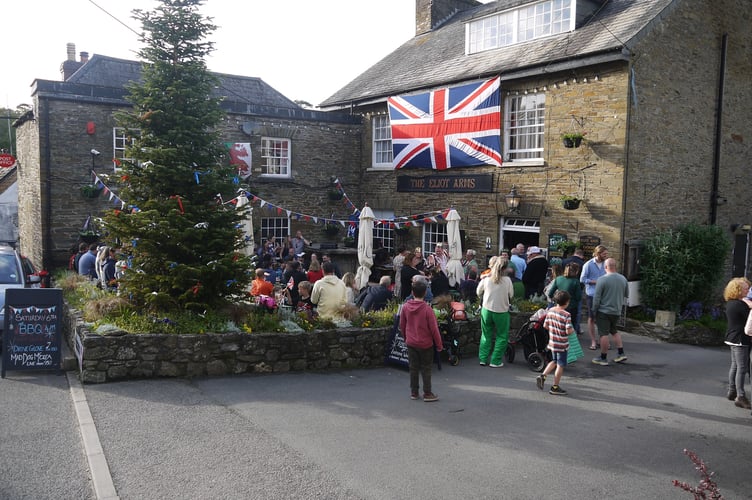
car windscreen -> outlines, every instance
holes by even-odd
[[[0,254],[0,284],[21,284],[23,278],[18,267],[15,254]]]

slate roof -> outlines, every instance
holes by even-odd
[[[419,35],[408,41],[321,103],[321,107],[336,108],[385,100],[388,96],[403,94],[422,89],[501,74],[502,80],[531,71],[539,73],[556,70],[556,63],[565,63],[585,59],[624,59],[626,51],[636,43],[655,20],[660,18],[676,0],[612,0],[605,2],[595,15],[574,31],[470,55],[465,55],[465,22],[530,2],[530,0],[500,0],[459,12],[443,24],[428,33]]]
[[[140,81],[141,75],[141,62],[116,58],[94,54],[86,63],[67,79],[66,83],[118,89],[123,89],[126,84],[131,81]],[[285,108],[300,108],[297,104],[280,93],[259,78],[217,73],[213,73],[220,79],[220,84],[213,94],[217,96],[224,96],[226,101],[232,101],[244,103]]]

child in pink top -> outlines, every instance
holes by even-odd
[[[422,375],[424,392],[423,401],[428,402],[438,401],[438,397],[432,392],[431,375],[434,347],[440,352],[442,348],[442,343],[437,321],[432,308],[424,300],[427,289],[427,285],[423,280],[412,282],[412,293],[414,298],[405,302],[400,313],[400,331],[405,339],[408,350],[411,395],[411,399],[417,400],[419,396],[419,374]]]

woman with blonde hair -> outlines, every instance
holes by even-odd
[[[752,408],[744,387],[745,378],[749,370],[750,337],[744,333],[744,328],[752,306],[752,300],[746,298],[750,288],[750,283],[746,278],[738,277],[730,280],[724,290],[724,298],[727,302],[726,306],[727,328],[725,344],[730,346],[731,356],[731,361],[728,378],[728,388],[727,399],[734,401],[735,406],[746,409]]]
[[[359,291],[356,284],[355,275],[351,272],[347,272],[342,276],[342,280],[346,288],[346,300],[348,304],[354,304]]]
[[[509,306],[514,294],[512,281],[505,271],[508,265],[508,260],[498,257],[491,265],[489,275],[480,281],[477,288],[477,294],[481,302],[481,337],[479,347],[479,358],[481,366],[486,366],[489,361],[489,352],[490,354],[490,366],[495,368],[503,366],[502,360],[507,348],[510,322]],[[492,343],[494,344],[493,353],[490,352]]]

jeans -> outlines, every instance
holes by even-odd
[[[749,358],[750,346],[743,345],[741,346],[730,346],[731,356],[731,363],[729,371],[729,390],[736,390],[738,398],[745,396],[744,384],[746,375],[748,373],[750,360]]]
[[[432,392],[431,375],[434,356],[434,348],[420,349],[408,346],[408,355],[411,393],[415,394],[419,394],[419,375],[422,376],[423,384],[423,389],[425,394]]]

